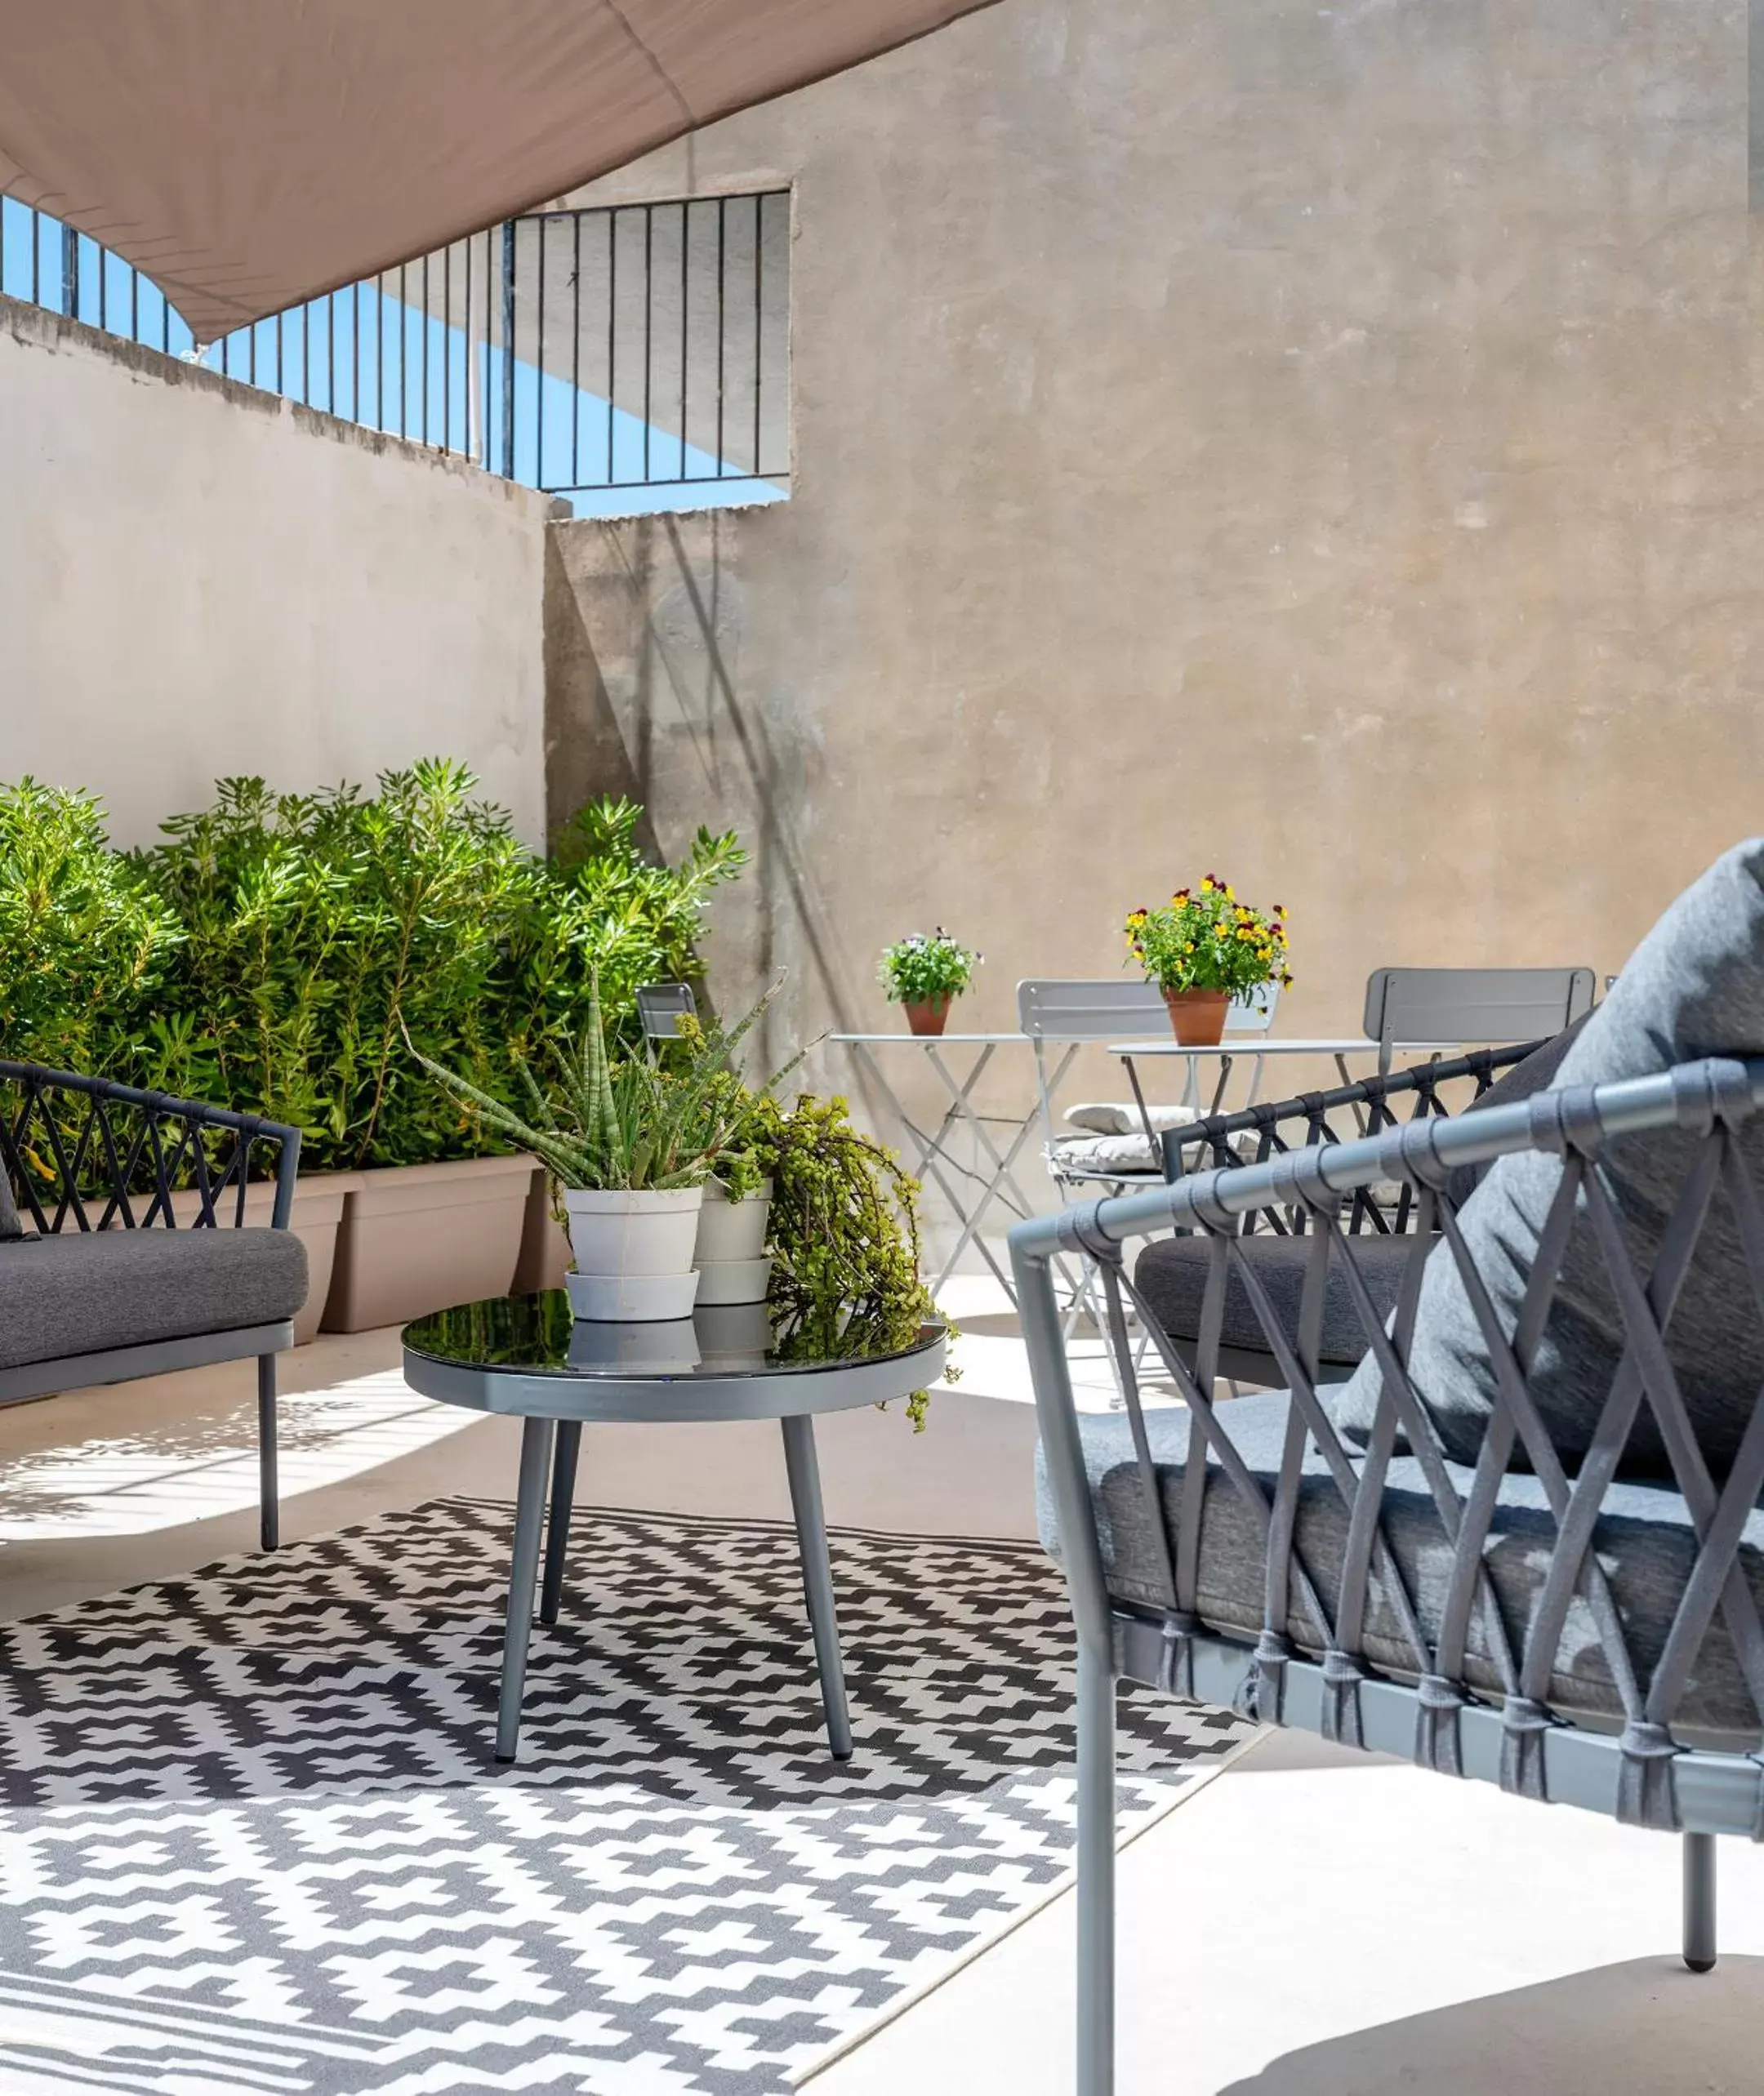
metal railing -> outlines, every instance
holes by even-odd
[[[693,491],[697,501],[775,499],[789,478],[789,191],[782,190],[528,214],[238,331],[198,352],[189,327],[151,280],[91,238],[13,198],[0,198],[0,291],[370,428],[460,454],[501,475],[604,510],[629,491]],[[686,506],[654,498],[642,507]]]

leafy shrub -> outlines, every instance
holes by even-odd
[[[732,833],[716,837],[701,826],[684,862],[677,870],[656,865],[644,857],[635,835],[643,810],[630,800],[606,799],[584,808],[565,829],[511,928],[508,1024],[510,1049],[540,1072],[560,1069],[569,1043],[581,1037],[588,1024],[590,984],[597,978],[606,1018],[629,1032],[636,989],[645,983],[688,979],[698,974],[697,949],[705,937],[704,910],[717,888],[736,876],[747,859]]]
[[[312,795],[273,795],[261,778],[221,780],[212,808],[165,824],[168,842],[133,859],[143,878],[176,910],[187,935],[170,989],[174,1000],[200,1017],[212,1042],[220,1097],[301,1125],[319,1168],[426,1162],[479,1147],[475,1122],[448,1107],[408,1060],[403,1030],[431,1052],[492,1081],[500,1057],[510,923],[541,874],[500,812],[471,799],[475,778],[463,765],[437,759],[383,775],[373,799],[350,786]]]
[[[88,794],[50,787],[28,777],[0,790],[0,1054],[129,1079],[148,1066],[169,1068],[189,1059],[186,1032],[157,1011],[165,976],[181,937],[175,915],[105,841],[103,806]]]
[[[97,803],[25,782],[0,792],[0,1041],[13,1056],[103,1073],[292,1122],[303,1129],[310,1169],[405,1164],[470,1155],[497,1145],[479,1118],[430,1082],[406,1043],[510,1105],[517,1102],[515,1061],[523,1055],[541,1066],[583,1026],[597,963],[610,1017],[627,1024],[639,982],[693,972],[706,901],[745,861],[734,839],[702,833],[678,872],[647,862],[635,841],[640,810],[626,801],[603,802],[577,817],[555,860],[536,857],[514,836],[506,813],[474,798],[478,781],[463,764],[431,759],[382,776],[372,796],[350,785],[314,794],[275,794],[261,778],[223,779],[209,808],[168,821],[161,845],[126,855],[107,848]]]

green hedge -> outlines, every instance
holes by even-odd
[[[508,1097],[516,1054],[542,1066],[559,1041],[581,1027],[595,967],[608,1011],[629,1013],[638,984],[693,975],[709,897],[746,862],[734,837],[702,831],[679,868],[651,864],[636,843],[641,811],[630,801],[604,801],[583,810],[550,858],[535,857],[513,834],[505,812],[474,798],[477,781],[464,765],[437,758],[382,776],[372,796],[351,786],[308,795],[274,794],[260,778],[220,781],[212,807],[165,824],[165,842],[147,851],[118,853],[106,841],[101,806],[88,794],[24,781],[0,789],[0,1054],[107,1075],[291,1121],[304,1129],[309,1169],[404,1164],[468,1155],[492,1145],[416,1065],[405,1043]]]

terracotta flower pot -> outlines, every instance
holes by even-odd
[[[359,1174],[348,1195],[335,1253],[335,1270],[320,1328],[326,1332],[353,1332],[397,1324],[459,1303],[506,1294],[514,1278],[534,1165],[531,1155],[523,1153],[404,1167],[372,1168]]]
[[[951,1001],[947,997],[920,1002],[906,1002],[902,1006],[910,1030],[914,1035],[928,1036],[941,1035],[944,1032]]]
[[[1163,993],[1178,1044],[1185,1046],[1214,1045],[1221,1042],[1231,999],[1227,992],[1201,990],[1174,990],[1166,989]]]

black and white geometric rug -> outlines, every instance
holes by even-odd
[[[820,2056],[1045,1898],[1070,1865],[1070,1620],[1059,1578],[1034,1546],[835,1532],[831,1542],[858,1751],[843,1768],[827,1758],[793,1534],[779,1526],[588,1510],[578,1514],[563,1624],[535,1631],[519,1766],[499,1771],[490,1755],[512,1511],[502,1504],[452,1500],[0,1630],[0,2083],[6,2096],[82,2089],[194,2096],[432,2096],[482,2089],[571,2096],[776,2096]],[[1123,1831],[1166,1808],[1175,1786],[1246,1736],[1240,1720],[1129,1693],[1122,1700]]]

